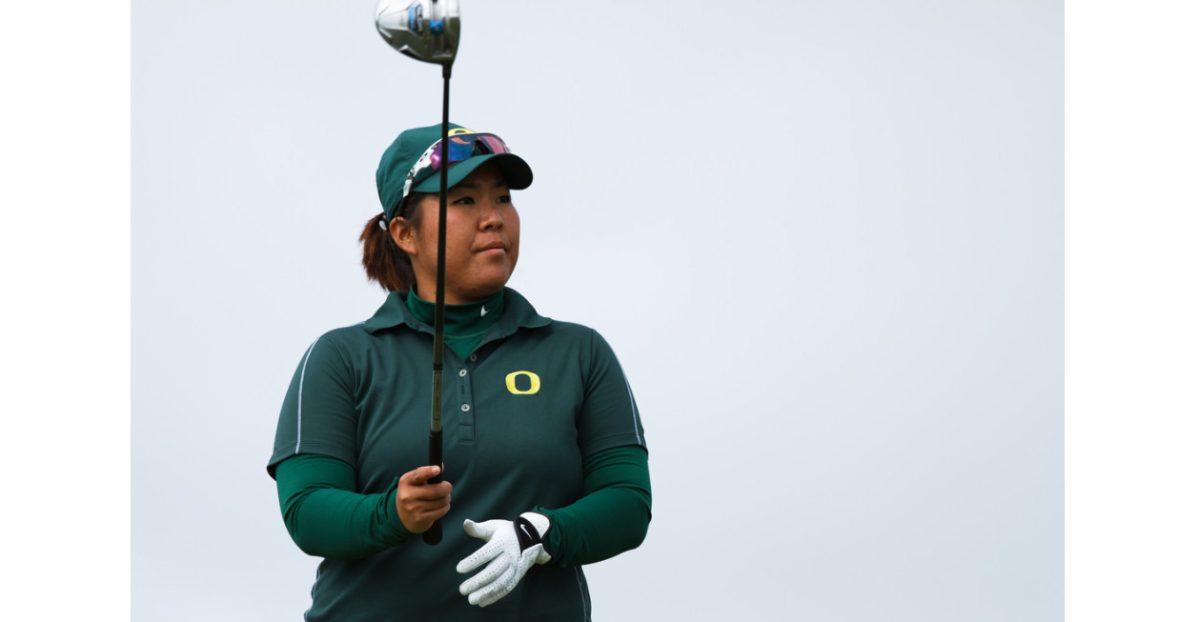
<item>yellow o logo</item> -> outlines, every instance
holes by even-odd
[[[506,387],[511,394],[522,395],[536,394],[540,388],[540,379],[538,375],[529,371],[515,371],[508,374],[505,379]],[[519,390],[516,385],[516,378],[521,375],[526,375],[529,379],[530,387],[526,390]]]

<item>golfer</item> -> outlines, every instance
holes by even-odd
[[[504,620],[509,621],[590,621],[591,601],[582,567],[640,546],[652,517],[648,451],[636,401],[612,348],[594,328],[541,316],[524,296],[506,285],[516,267],[520,246],[520,220],[510,192],[531,186],[532,169],[497,136],[451,124],[446,162],[441,162],[440,125],[404,130],[384,152],[375,177],[383,211],[368,222],[360,237],[366,274],[389,293],[369,320],[323,332],[302,354],[283,401],[267,473],[276,480],[283,520],[292,539],[305,554],[322,557],[304,619],[311,622]],[[428,461],[440,169],[448,166],[443,390],[444,473]],[[427,545],[419,535],[440,519],[445,533],[440,545]]]

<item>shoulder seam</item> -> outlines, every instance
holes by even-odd
[[[349,373],[351,377],[357,385],[357,379],[354,367],[347,357],[344,349],[340,346],[336,340],[331,340],[332,345],[337,352],[339,357]]]

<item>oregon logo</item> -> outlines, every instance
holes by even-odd
[[[536,394],[540,388],[540,379],[538,375],[529,371],[515,371],[508,374],[505,378],[506,387],[510,393],[517,395],[525,395]],[[528,377],[528,389],[518,389],[517,384],[517,379],[520,375]]]

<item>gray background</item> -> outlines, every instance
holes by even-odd
[[[654,518],[642,547],[587,568],[597,620],[1058,620],[1062,612],[1062,239],[1062,3],[919,1],[549,3],[466,0],[464,37],[452,87],[452,119],[473,128],[498,132],[534,166],[535,184],[515,196],[523,227],[521,260],[510,283],[547,316],[594,326],[614,344],[643,412],[654,493]],[[300,620],[317,565],[289,540],[265,466],[286,384],[307,345],[321,332],[368,318],[384,297],[359,267],[359,228],[378,210],[372,176],[381,150],[405,127],[439,121],[439,70],[399,57],[373,33],[373,2],[133,1],[133,598],[135,620]]]

